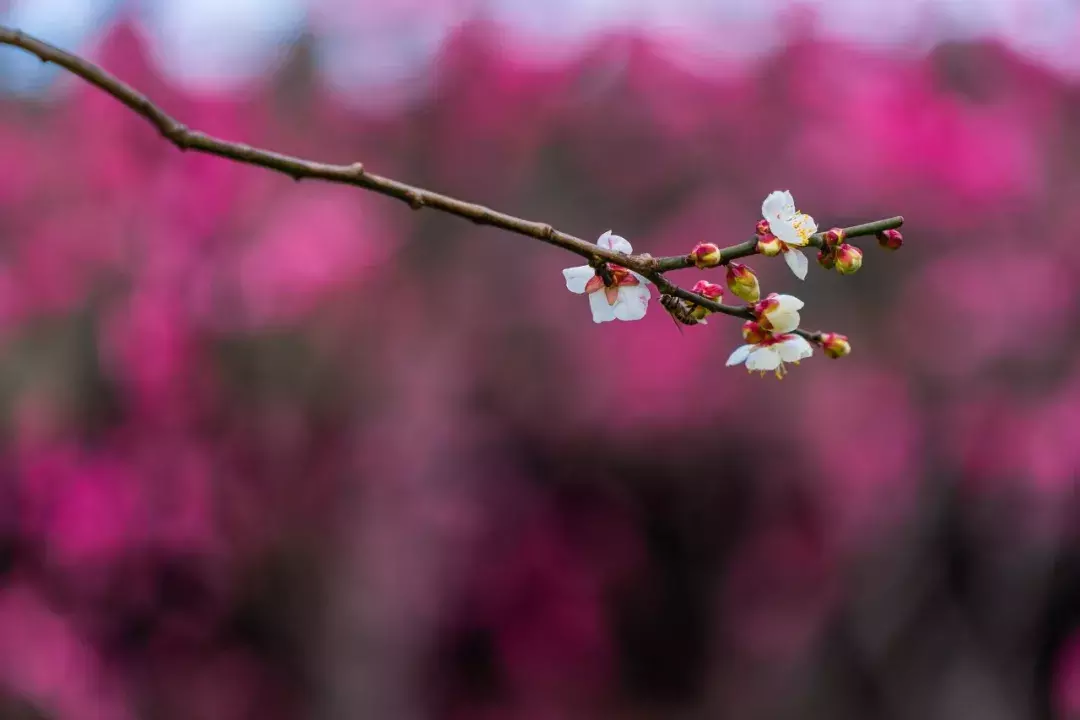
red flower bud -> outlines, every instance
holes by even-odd
[[[718,266],[721,259],[721,252],[717,245],[710,243],[700,243],[693,248],[691,255],[695,266],[701,269]]]
[[[719,300],[723,294],[723,289],[720,285],[704,280],[699,280],[693,287],[691,291],[712,300]]]
[[[842,243],[846,234],[842,228],[833,228],[823,233],[824,247],[831,248]]]
[[[760,286],[756,274],[748,267],[740,263],[732,262],[727,265],[726,284],[733,294],[748,303],[756,303],[760,298]]]
[[[903,245],[903,237],[900,231],[895,229],[891,229],[877,233],[877,239],[880,247],[889,250],[897,250]]]
[[[758,253],[771,257],[779,255],[783,248],[781,241],[773,235],[766,235],[764,236],[759,236],[756,249]]]
[[[847,337],[843,335],[835,333],[823,333],[820,339],[821,346],[828,357],[835,359],[848,355],[851,351],[851,347]]]
[[[863,258],[863,254],[861,250],[853,245],[843,244],[836,249],[835,269],[842,274],[849,275],[858,271],[861,267]]]

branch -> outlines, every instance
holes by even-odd
[[[872,236],[887,230],[898,229],[904,224],[904,219],[901,215],[894,217],[849,227],[843,228],[845,240],[859,237]],[[743,243],[725,248],[721,251],[721,266],[733,260],[757,254],[757,237]],[[685,255],[654,258],[654,271],[663,272],[691,267],[694,265],[693,258],[689,254]],[[810,236],[809,245],[820,248],[824,244],[823,231]]]
[[[43,62],[56,64],[112,96],[148,121],[169,141],[182,151],[190,150],[218,156],[284,173],[296,180],[315,179],[356,186],[403,201],[415,210],[430,208],[468,219],[479,225],[487,225],[534,238],[565,249],[584,257],[626,263],[624,256],[555,229],[549,224],[526,220],[368,172],[361,163],[338,165],[321,163],[220,139],[198,131],[190,130],[141,93],[97,65],[18,30],[0,25],[0,44],[13,46],[35,55]]]
[[[647,254],[624,255],[557,230],[549,224],[526,220],[369,172],[358,162],[347,165],[326,164],[220,139],[186,127],[141,93],[96,64],[12,28],[0,25],[0,44],[16,47],[34,55],[43,62],[56,64],[112,96],[153,125],[162,136],[182,151],[191,150],[277,171],[298,180],[315,179],[360,187],[404,202],[415,210],[429,208],[542,241],[585,257],[610,286],[611,276],[607,263],[612,263],[635,271],[651,280],[660,292],[694,303],[714,312],[747,319],[755,317],[750,307],[724,305],[670,283],[661,273],[690,267],[694,264],[691,255],[654,258]],[[846,238],[862,237],[901,227],[904,218],[898,216],[843,229]],[[721,250],[721,264],[758,253],[755,239]],[[822,334],[798,330],[798,334],[814,342],[820,341]],[[823,233],[811,237],[810,246],[823,246]]]

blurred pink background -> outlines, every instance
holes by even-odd
[[[1070,198],[1080,187],[1080,9],[1067,0],[730,2],[615,0],[236,0],[0,0],[0,21],[91,57],[197,130],[326,162],[362,162],[372,171],[550,224],[591,241],[610,228],[654,256],[748,239],[766,192],[786,188],[825,228],[904,214],[905,248],[888,254],[864,238],[865,267],[851,278],[812,267],[803,284],[777,259],[751,258],[766,291],[792,292],[805,299],[804,326],[849,334],[855,352],[842,362],[815,356],[780,383],[722,367],[739,340],[738,321],[720,318],[680,335],[657,304],[642,322],[593,325],[584,299],[566,292],[560,270],[580,260],[544,244],[348,188],[306,182],[174,149],[114,99],[7,46],[0,56],[0,717],[67,720],[364,718],[482,720],[1080,718],[1080,284],[1079,207]],[[688,287],[702,274],[687,270],[671,278]]]

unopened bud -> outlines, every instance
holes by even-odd
[[[726,282],[731,292],[738,297],[748,303],[756,303],[760,298],[760,286],[756,274],[748,267],[739,263],[732,262],[727,265]]]
[[[769,337],[770,333],[763,329],[759,323],[751,320],[744,323],[742,327],[742,334],[745,341],[749,344],[759,344],[763,342]]]
[[[903,245],[903,238],[901,232],[895,229],[891,229],[877,233],[877,239],[880,247],[889,250],[897,250]]]
[[[861,268],[863,257],[862,251],[857,247],[847,244],[841,244],[836,250],[835,269],[842,274],[849,275],[855,273]]]
[[[691,256],[696,267],[701,269],[718,266],[721,259],[721,251],[717,245],[710,243],[700,243],[694,247],[691,252]]]
[[[757,248],[757,252],[763,255],[771,257],[779,255],[782,250],[782,244],[779,239],[772,235],[758,236]]]
[[[719,300],[723,294],[723,289],[720,285],[704,280],[699,280],[690,291],[703,296],[711,300]]]
[[[845,235],[843,228],[833,228],[823,233],[823,238],[825,246],[829,248],[835,247],[843,242]]]
[[[852,351],[847,336],[836,333],[824,333],[821,337],[820,342],[823,349],[827,356],[834,359],[846,356]]]
[[[836,262],[836,253],[832,250],[820,250],[817,255],[817,261],[824,269],[834,269]]]
[[[770,225],[768,221],[764,219],[757,221],[755,230],[756,234],[760,237],[771,235],[771,229]]]

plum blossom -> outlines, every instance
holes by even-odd
[[[762,329],[767,332],[779,334],[789,333],[795,330],[800,324],[800,316],[798,311],[802,309],[804,305],[803,301],[791,295],[771,293],[764,299],[755,304],[752,308]]]
[[[805,279],[808,267],[807,257],[797,248],[808,245],[811,236],[817,232],[817,225],[812,217],[797,210],[790,191],[774,191],[767,196],[762,205],[763,218],[768,225],[768,231],[781,243],[781,250],[790,269],[800,279]],[[760,223],[759,228],[763,229]]]
[[[741,364],[745,364],[749,372],[758,371],[763,375],[770,371],[775,372],[777,378],[782,378],[787,371],[784,363],[790,362],[797,365],[801,360],[811,357],[813,353],[812,345],[803,337],[790,333],[774,334],[763,328],[759,322],[747,321],[743,327],[743,335],[746,343],[738,348],[731,354],[726,363],[729,367]]]
[[[563,269],[567,289],[574,293],[588,295],[594,323],[600,323],[615,320],[629,321],[638,320],[645,316],[651,296],[647,278],[624,267],[609,263],[607,267],[613,281],[611,286],[605,286],[603,279],[588,265]],[[614,234],[609,229],[597,241],[597,246],[628,255],[632,252],[632,245],[624,238]]]

